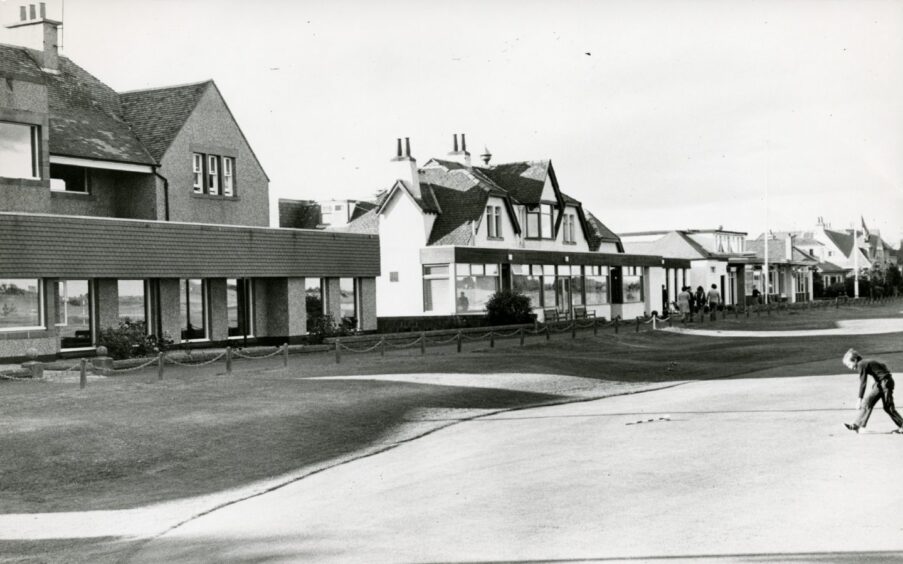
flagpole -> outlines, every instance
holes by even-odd
[[[765,221],[764,244],[764,297],[764,303],[769,304],[769,286],[770,280],[768,251],[769,231],[768,200],[769,162],[770,144],[770,140],[766,139],[766,146],[765,184]]]
[[[853,234],[853,248],[852,250],[854,254],[854,298],[859,298],[859,262],[858,258],[859,254],[857,229],[854,221]]]

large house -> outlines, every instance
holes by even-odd
[[[309,304],[314,315],[325,314],[367,330],[375,327],[375,278],[379,272],[379,245],[375,235],[269,228],[268,177],[214,82],[118,93],[57,51],[57,22],[23,7],[18,21],[8,25],[23,45],[0,45],[0,217],[0,358],[23,357],[29,348],[44,356],[94,347],[99,331],[126,319],[144,322],[149,333],[169,336],[178,342],[225,343],[231,339],[280,341],[306,334]]]
[[[703,287],[707,292],[713,284],[717,287],[724,303],[729,305],[745,303],[745,290],[748,285],[746,274],[746,266],[754,261],[755,254],[745,247],[746,232],[718,229],[701,229],[646,231],[619,234],[626,250],[631,253],[657,255],[688,260],[691,266],[687,276],[678,276],[676,271],[666,279],[666,291],[669,303],[673,303],[682,287],[689,286],[693,289]]]
[[[488,298],[500,288],[516,289],[528,296],[540,321],[553,310],[566,317],[584,309],[601,318],[630,318],[663,309],[661,289],[668,271],[688,268],[687,260],[666,261],[662,257],[626,254],[619,238],[575,199],[562,191],[550,160],[492,164],[487,150],[481,167],[471,162],[464,135],[453,137],[453,149],[445,159],[430,159],[419,168],[407,140],[397,140],[395,183],[379,197],[374,208],[348,223],[347,231],[380,234],[381,275],[377,280],[377,313],[380,318],[483,315]]]

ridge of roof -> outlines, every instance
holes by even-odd
[[[160,86],[154,87],[133,89],[118,91],[120,96],[154,91],[183,88],[194,87],[204,84],[213,83],[213,79],[207,79],[201,81]]]

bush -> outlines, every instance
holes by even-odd
[[[530,298],[516,291],[506,289],[495,293],[491,296],[486,305],[487,315],[490,325],[503,325],[529,323],[533,321],[535,317],[531,307]]]
[[[310,344],[319,344],[323,342],[325,338],[346,336],[353,333],[353,322],[350,320],[343,320],[342,323],[336,323],[332,316],[322,315],[308,320],[309,330],[308,337]]]
[[[144,321],[133,321],[127,317],[124,320],[120,321],[118,327],[112,327],[101,330],[98,339],[98,346],[105,346],[108,350],[108,355],[115,359],[123,359],[148,356],[165,350],[174,343],[166,333],[160,338],[154,335],[148,335]]]

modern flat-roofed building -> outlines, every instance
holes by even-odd
[[[271,342],[304,336],[310,316],[324,314],[362,329],[375,329],[375,278],[379,273],[379,243],[375,235],[269,228],[268,177],[214,82],[118,93],[57,51],[57,22],[23,9],[19,21],[7,24],[28,40],[22,45],[0,45],[0,164],[0,358],[22,357],[32,347],[44,356],[94,347],[99,332],[127,318],[144,322],[150,333],[172,337],[177,342],[224,343],[234,339]]]

